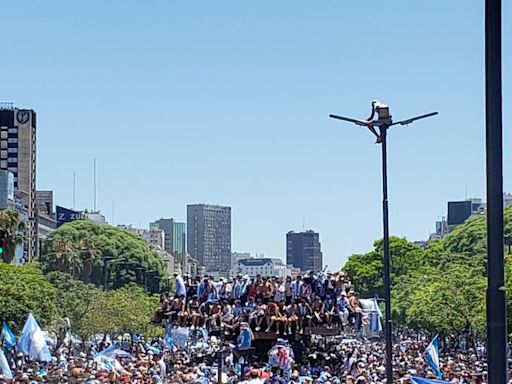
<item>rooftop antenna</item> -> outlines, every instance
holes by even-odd
[[[73,208],[75,211],[76,207],[76,173],[77,172],[73,171]]]
[[[93,164],[94,172],[94,184],[93,188],[94,188],[93,196],[94,201],[93,202],[93,210],[96,211],[97,194],[96,177],[96,158],[94,158],[94,166]]]
[[[468,184],[466,181],[465,186],[465,200],[469,199],[468,198]]]

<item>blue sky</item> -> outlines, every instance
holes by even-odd
[[[441,115],[406,127],[394,127],[389,136],[390,233],[414,240],[425,239],[434,229],[434,222],[446,213],[446,201],[465,198],[466,183],[469,196],[485,197],[485,180],[483,30],[483,1],[316,1],[286,0],[234,1],[98,1],[4,2],[0,47],[2,53],[0,99],[38,111],[38,189],[54,189],[57,203],[71,207],[73,171],[77,173],[77,208],[93,207],[93,158],[98,160],[98,205],[110,220],[115,202],[115,222],[144,226],[159,216],[186,219],[186,203],[203,202],[233,206],[233,250],[284,257],[286,231],[310,228],[320,232],[325,262],[332,268],[338,268],[349,254],[367,251],[381,234],[380,150],[367,130],[327,118],[329,112],[365,118],[375,97],[391,105],[395,120],[437,110]],[[510,4],[504,7],[505,148],[511,148],[512,138],[506,128],[511,120],[510,105],[511,97]],[[505,154],[505,190],[512,191],[510,172],[510,153]]]

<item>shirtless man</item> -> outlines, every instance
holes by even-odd
[[[312,305],[313,317],[319,325],[323,322],[325,311],[324,304],[319,297],[313,303]]]
[[[267,307],[265,311],[265,315],[267,326],[266,332],[270,332],[273,326],[280,317],[280,315],[277,304],[273,302],[267,303]],[[280,326],[276,325],[277,333],[279,332],[279,327]]]

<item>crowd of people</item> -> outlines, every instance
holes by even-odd
[[[87,340],[69,340],[52,348],[51,361],[41,362],[19,353],[14,348],[5,352],[6,360],[12,371],[13,379],[0,374],[0,384],[79,383],[94,384],[117,383],[152,384],[164,383],[183,384],[239,383],[248,384],[381,384],[386,381],[385,348],[382,338],[367,338],[362,335],[362,329],[368,321],[363,301],[354,290],[349,278],[344,272],[335,273],[311,272],[303,276],[282,279],[239,275],[232,279],[215,281],[209,276],[193,280],[186,276],[176,276],[176,295],[165,294],[161,296],[161,304],[153,320],[165,327],[164,337],[145,340],[142,335],[126,335],[112,339],[106,334]],[[440,366],[445,380],[461,384],[479,384],[487,382],[487,368],[485,360],[485,348],[477,343],[471,350],[464,343],[456,345],[444,342],[440,354]],[[397,333],[394,338],[393,369],[395,383],[412,384],[411,378],[415,376],[434,379],[438,376],[427,362],[424,353],[429,341],[424,335]],[[255,338],[259,333],[272,334],[271,341],[263,347],[257,345]],[[326,337],[307,331],[309,327],[337,329]]]
[[[294,384],[298,383],[327,384],[380,384],[385,382],[385,348],[383,342],[338,338],[313,337],[308,345],[302,345],[300,350],[293,349],[284,340],[280,340],[270,353],[242,361],[236,347],[222,344],[217,338],[211,336],[207,342],[191,342],[185,349],[167,348],[164,339],[146,341],[141,338],[135,339],[127,345],[119,339],[86,346],[81,344],[52,351],[53,357],[51,362],[42,364],[15,353],[8,356],[15,377],[11,380],[0,377],[0,384],[21,383],[78,383],[95,384],[118,383],[151,384],[165,383],[182,384],[205,384],[218,383],[221,370],[220,382],[230,384]],[[462,384],[480,384],[486,382],[487,368],[483,348],[464,350],[446,345],[441,356],[441,365],[445,381]],[[422,353],[429,341],[422,337],[402,335],[395,340],[393,367],[396,383],[409,384],[414,376],[432,378],[436,376],[425,360]],[[115,364],[105,364],[100,355],[110,348]],[[224,351],[220,357],[217,351]]]
[[[221,328],[227,333],[231,333],[234,329],[246,324],[255,332],[274,332],[285,336],[289,334],[303,334],[305,328],[314,326],[337,327],[344,329],[352,326],[359,333],[365,320],[358,292],[354,291],[349,278],[343,271],[335,274],[311,271],[304,276],[282,278],[257,276],[253,278],[239,274],[235,278],[216,281],[210,276],[194,279],[176,276],[177,292],[175,296],[164,294],[161,298],[161,308],[156,316],[157,320],[177,326],[212,329]]]

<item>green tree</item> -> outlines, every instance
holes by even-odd
[[[10,264],[0,263],[0,319],[5,320],[12,327],[15,332],[20,331],[29,313],[32,312],[42,327],[50,326],[58,312],[55,302],[56,300],[56,290],[46,279],[38,265],[33,263],[20,266],[15,266]]]
[[[354,283],[356,290],[364,297],[371,297],[375,296],[384,297],[383,280],[383,240],[377,240],[374,244],[374,250],[364,254],[357,254],[350,256],[343,268],[351,277]],[[402,276],[419,268],[425,261],[425,254],[423,250],[416,245],[404,239],[396,237],[390,237],[390,244],[391,266],[392,281],[395,281],[397,276]]]
[[[24,239],[23,233],[24,233],[25,226],[18,212],[9,210],[0,210],[0,230],[4,231],[5,235],[5,241],[3,253],[1,255],[3,262],[10,263],[14,260],[15,254],[16,245],[23,243]]]
[[[111,289],[116,289],[128,284],[134,283],[148,288],[149,292],[158,292],[165,283],[167,275],[164,262],[160,256],[140,237],[127,231],[104,224],[99,224],[89,221],[76,221],[64,225],[52,233],[44,245],[41,257],[41,262],[46,272],[57,271],[68,273],[75,278]]]
[[[85,322],[87,314],[93,310],[95,301],[99,298],[102,292],[92,284],[87,284],[79,280],[73,279],[71,275],[57,271],[53,271],[46,276],[48,280],[55,288],[57,292],[55,300],[55,304],[58,310],[58,316],[54,322],[54,329],[57,331],[60,341],[65,337],[67,328],[66,318],[69,319],[69,324],[74,333],[82,337],[86,337],[91,334]]]
[[[411,323],[415,324],[417,328],[433,333],[439,333],[446,336],[453,334],[466,334],[483,333],[485,326],[485,303],[486,281],[484,277],[474,273],[464,266],[456,264],[442,271],[438,269],[437,273],[426,276],[427,280],[413,292],[407,314]]]
[[[129,285],[118,289],[109,291],[101,291],[95,298],[82,320],[79,331],[83,337],[102,332],[113,334],[132,333],[146,333],[154,328],[151,323],[154,312],[158,306],[159,299],[158,295],[148,296],[142,288],[135,285]]]

